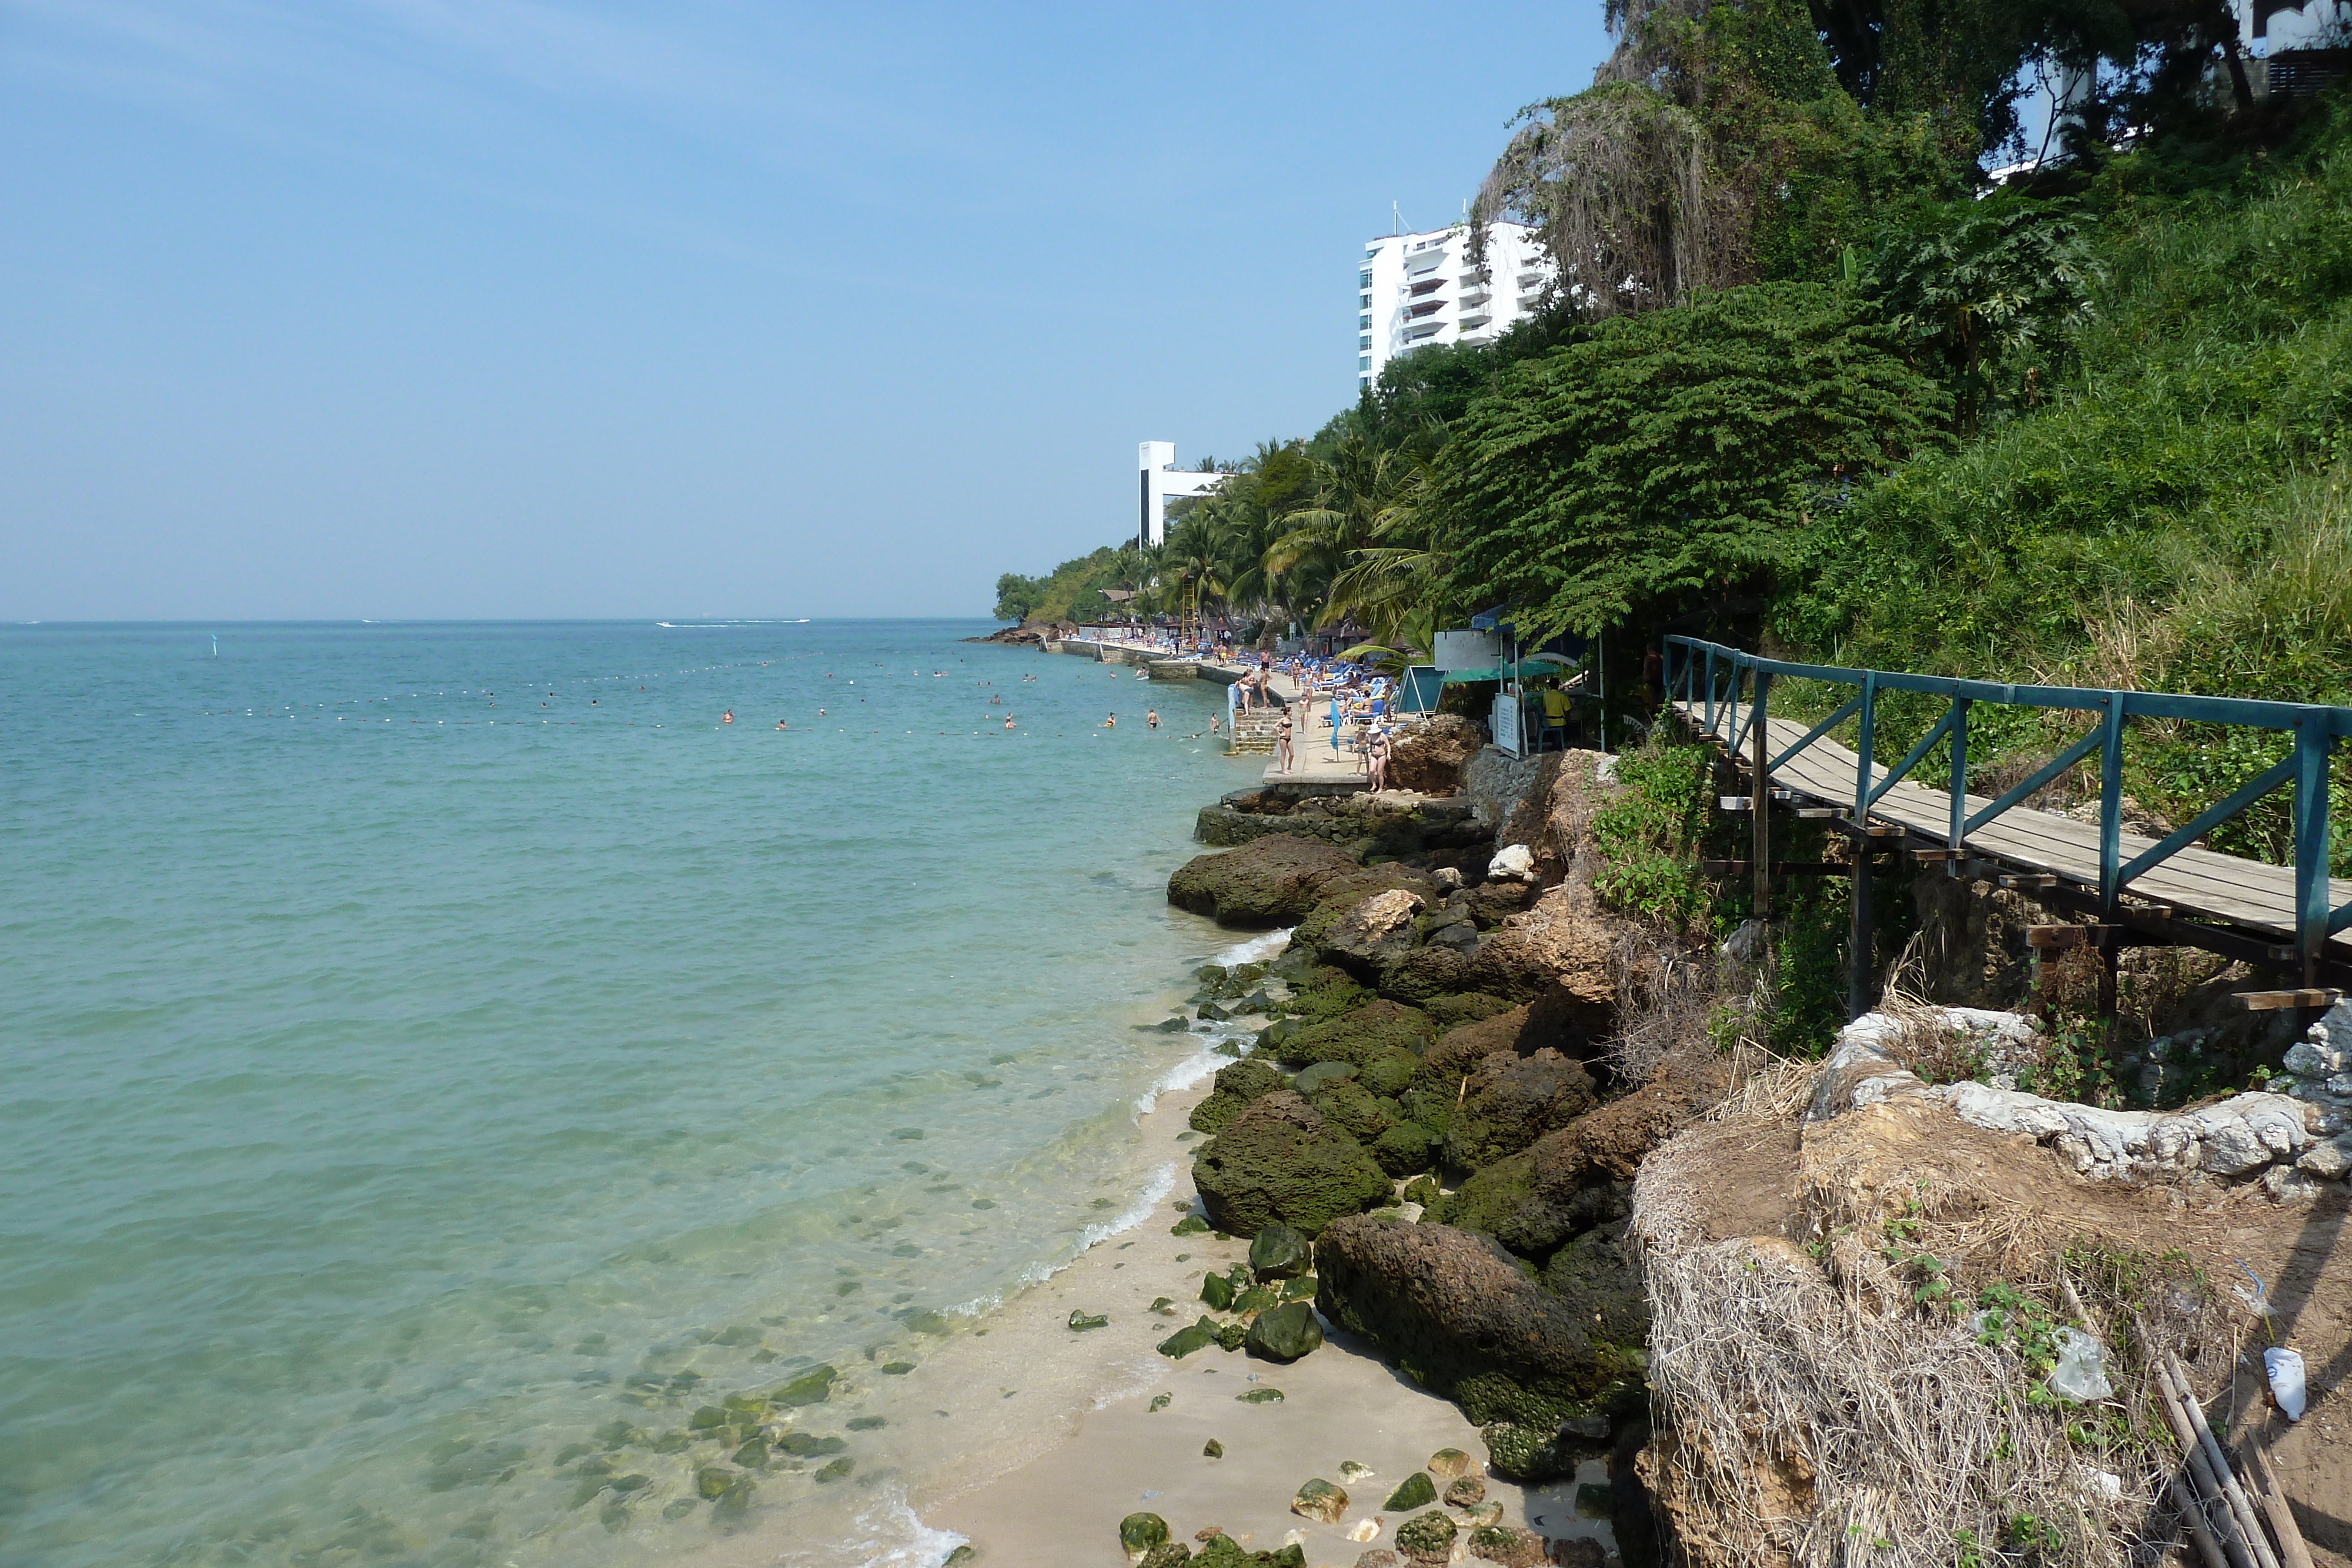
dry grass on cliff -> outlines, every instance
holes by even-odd
[[[1653,1317],[1650,1373],[1660,1437],[1643,1465],[1692,1563],[1853,1568],[1934,1568],[2031,1563],[2040,1568],[2149,1568],[2176,1540],[2173,1518],[2158,1501],[2173,1445],[2155,1428],[2143,1383],[2148,1348],[2227,1344],[2229,1315],[2185,1262],[2105,1242],[2074,1218],[1938,1172],[1923,1178],[1911,1150],[1858,1140],[1841,1123],[1838,1135],[1801,1154],[1783,1234],[1713,1240],[1675,1195],[1708,1180],[1706,1169],[1644,1169],[1635,1210]],[[2046,1395],[2050,1329],[2086,1325],[2105,1347],[2114,1399],[2078,1406]],[[1801,1075],[1767,1069],[1749,1079],[1760,1122],[1792,1126]],[[1975,1318],[1982,1301],[2004,1302],[2003,1333]]]

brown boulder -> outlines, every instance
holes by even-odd
[[[1527,1277],[1515,1260],[1487,1238],[1445,1225],[1409,1224],[1384,1216],[1360,1215],[1336,1220],[1317,1243],[1318,1306],[1330,1321],[1371,1339],[1431,1388],[1456,1401],[1475,1423],[1508,1422],[1553,1429],[1570,1418],[1603,1414],[1642,1400],[1640,1346],[1601,1340],[1568,1303]]]
[[[1546,1047],[1524,1057],[1507,1051],[1492,1053],[1470,1074],[1444,1141],[1444,1162],[1453,1171],[1471,1172],[1515,1153],[1591,1111],[1597,1099],[1594,1082],[1581,1062]]]
[[[1264,928],[1297,922],[1313,907],[1324,884],[1339,874],[1359,869],[1354,857],[1335,845],[1286,832],[1259,838],[1241,847],[1195,857],[1171,876],[1168,891],[1169,902],[1231,926]]]
[[[1472,963],[1479,989],[1510,998],[1529,999],[1556,987],[1563,988],[1582,1026],[1596,1034],[1606,1033],[1615,1022],[1616,989],[1611,961],[1618,936],[1618,925],[1590,907],[1590,896],[1580,889],[1563,885],[1547,892],[1531,909],[1508,918],[1482,942]]]
[[[1646,1154],[1721,1102],[1728,1083],[1723,1064],[1708,1056],[1670,1056],[1644,1086],[1542,1137],[1521,1152],[1479,1169],[1445,1203],[1446,1220],[1489,1234],[1517,1253],[1543,1257],[1576,1233],[1623,1215],[1623,1194]]]
[[[1387,775],[1391,787],[1431,795],[1450,795],[1460,789],[1462,768],[1484,747],[1484,733],[1476,723],[1460,715],[1433,715],[1395,735]]]

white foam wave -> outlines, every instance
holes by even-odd
[[[1009,1294],[1045,1281],[1074,1264],[1087,1250],[1145,1222],[1173,1188],[1178,1166],[1172,1162],[1158,1168],[1143,1191],[1128,1207],[1108,1220],[1083,1229],[1076,1245],[1067,1256],[1034,1264],[1021,1271],[1004,1291],[995,1291],[945,1309],[948,1313],[974,1318],[1002,1306]]]
[[[1244,940],[1222,951],[1213,961],[1228,967],[1246,963],[1268,961],[1281,955],[1287,946],[1293,928],[1283,928]]]
[[[872,1568],[936,1568],[955,1548],[968,1543],[969,1538],[956,1532],[927,1526],[908,1505],[902,1488],[891,1486],[874,1506],[860,1511],[853,1526],[861,1536],[846,1545]]]

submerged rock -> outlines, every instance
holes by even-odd
[[[1360,1145],[1295,1093],[1284,1090],[1255,1101],[1196,1155],[1192,1176],[1205,1209],[1219,1229],[1250,1237],[1270,1223],[1281,1221],[1311,1237],[1339,1217],[1357,1213],[1388,1198],[1391,1180]]]
[[[1296,1301],[1262,1312],[1250,1326],[1244,1345],[1251,1354],[1281,1363],[1294,1362],[1322,1345],[1324,1336],[1311,1307],[1306,1301]]]
[[[1517,1261],[1488,1238],[1439,1224],[1409,1224],[1368,1215],[1335,1221],[1318,1244],[1318,1304],[1327,1319],[1373,1340],[1480,1425],[1498,1421],[1552,1427],[1571,1416],[1630,1406],[1643,1398],[1643,1346],[1611,1341],[1523,1272]]]
[[[1194,858],[1170,877],[1169,902],[1233,927],[1268,928],[1296,922],[1313,907],[1322,884],[1342,873],[1358,869],[1355,857],[1331,844],[1286,832],[1259,838],[1240,847]]]
[[[775,1388],[770,1396],[774,1404],[785,1406],[803,1406],[826,1401],[839,1375],[831,1364],[821,1364]]]
[[[1350,1500],[1343,1489],[1328,1480],[1318,1478],[1307,1481],[1299,1488],[1290,1505],[1291,1512],[1325,1523],[1335,1523],[1346,1513]]]

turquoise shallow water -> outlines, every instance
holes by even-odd
[[[701,1398],[877,1353],[1057,1261],[1136,1202],[1131,1105],[1202,1042],[1141,1030],[1219,939],[1160,898],[1198,805],[1251,771],[1193,735],[1223,704],[1216,686],[1142,685],[1094,664],[961,642],[982,626],[958,622],[0,628],[0,975],[7,1086],[0,1100],[0,1560],[36,1568],[105,1563],[582,1563],[668,1553],[710,1533],[690,1508],[575,1506],[563,1447],[618,1418],[655,1428]],[[862,1479],[888,1471],[887,1430],[857,1438]]]

